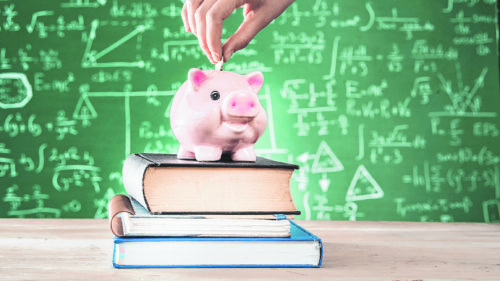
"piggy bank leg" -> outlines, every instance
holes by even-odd
[[[216,161],[220,160],[222,154],[222,150],[220,147],[208,146],[195,146],[194,151],[195,156],[197,161]]]
[[[233,161],[242,161],[255,162],[256,160],[256,155],[253,146],[250,146],[243,148],[236,151],[232,154],[232,157],[231,157]]]
[[[192,152],[191,151],[187,151],[184,147],[180,146],[177,154],[177,158],[180,159],[195,159],[195,154]]]

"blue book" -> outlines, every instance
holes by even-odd
[[[173,267],[320,267],[322,262],[322,254],[323,248],[321,239],[290,220],[291,230],[291,236],[286,238],[228,237],[185,237],[141,238],[114,238],[113,266],[117,268],[150,268]]]

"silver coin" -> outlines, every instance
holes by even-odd
[[[224,70],[223,69],[224,60],[222,56],[220,61],[216,63],[215,68],[215,70],[220,71]]]

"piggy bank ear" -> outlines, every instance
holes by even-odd
[[[203,71],[199,69],[195,68],[190,69],[190,70],[188,74],[188,80],[194,90],[197,91],[201,86],[207,79],[207,77]]]
[[[253,72],[246,75],[245,76],[246,79],[248,83],[254,91],[256,93],[258,93],[262,86],[264,79],[263,74],[260,72]]]

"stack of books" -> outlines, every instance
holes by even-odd
[[[298,166],[258,157],[256,162],[233,162],[229,159],[222,159],[216,162],[200,162],[193,160],[179,160],[172,154],[158,154],[142,153],[130,155],[126,160],[123,169],[123,180],[125,189],[128,195],[116,195],[110,202],[108,210],[112,232],[115,234],[114,243],[113,265],[118,268],[157,267],[320,267],[322,260],[322,243],[320,239],[303,228],[293,221],[293,215],[300,214],[293,202],[290,189],[290,179],[294,171]]]

